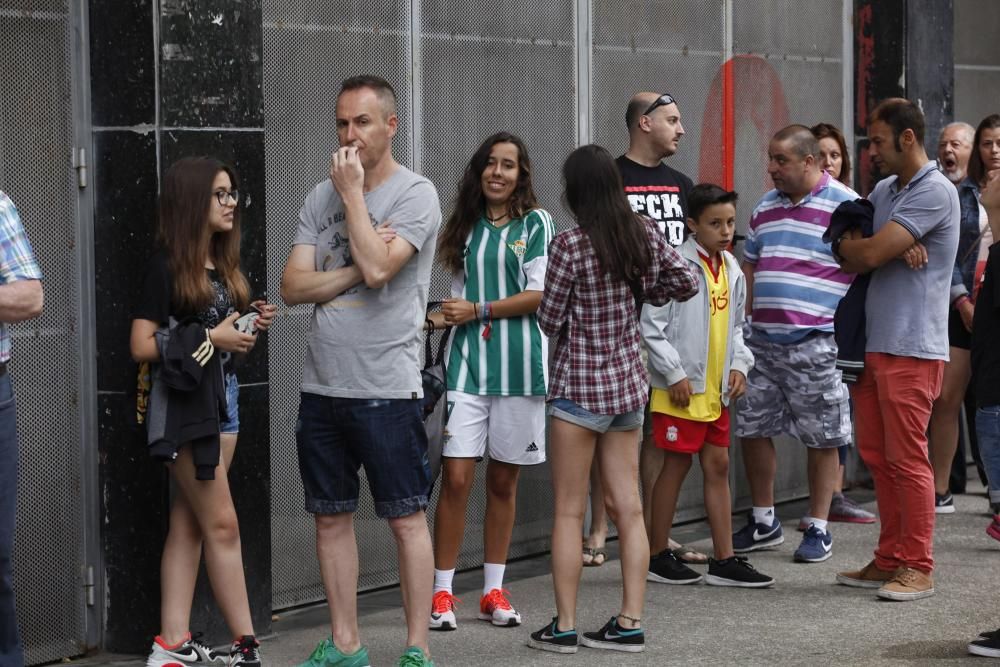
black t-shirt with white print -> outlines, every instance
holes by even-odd
[[[687,211],[687,196],[693,186],[692,180],[679,171],[661,162],[657,167],[646,167],[622,155],[616,159],[623,183],[625,193],[634,212],[653,219],[672,246],[679,247],[689,233],[686,225]]]
[[[177,306],[173,298],[173,282],[166,253],[160,250],[153,255],[149,261],[141,295],[133,314],[134,318],[156,322],[162,326],[167,326],[171,315],[179,321],[194,316],[207,328],[212,329],[235,311],[235,305],[226,287],[215,270],[206,269],[214,295],[213,302],[206,308],[199,312],[186,312]],[[228,373],[232,356],[228,353],[223,353],[222,359]]]

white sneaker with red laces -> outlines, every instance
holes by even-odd
[[[507,598],[509,591],[495,588],[482,596],[480,602],[480,612],[478,618],[485,621],[489,621],[496,626],[514,627],[521,624],[521,616],[511,605]]]
[[[454,597],[450,591],[442,590],[434,594],[432,601],[432,609],[430,617],[429,627],[431,630],[448,631],[457,629],[457,621],[454,613],[455,603],[460,602],[460,598]]]

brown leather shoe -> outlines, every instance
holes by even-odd
[[[930,574],[909,567],[901,567],[895,573],[892,580],[883,585],[877,592],[877,596],[884,599],[898,601],[906,601],[920,599],[934,595],[933,579]]]
[[[895,571],[887,571],[879,569],[876,565],[874,559],[864,567],[856,571],[849,571],[841,572],[836,575],[836,579],[837,583],[848,586],[862,588],[879,588],[894,578]]]

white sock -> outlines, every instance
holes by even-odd
[[[433,594],[443,590],[452,593],[452,586],[455,569],[453,568],[448,570],[434,570],[434,581]]]
[[[827,530],[828,520],[823,520],[813,517],[806,516],[804,522],[807,526],[810,524],[814,525],[816,528],[825,533]]]
[[[485,563],[483,566],[484,576],[483,595],[494,589],[501,589],[506,565],[505,564]]]
[[[753,516],[756,523],[769,526],[773,525],[775,516],[774,513],[774,507],[760,507],[754,506],[752,509]]]

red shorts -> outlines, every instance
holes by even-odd
[[[660,413],[652,413],[653,436],[655,445],[659,448],[678,453],[694,454],[700,451],[704,443],[726,448],[730,447],[730,421],[728,408],[723,407],[720,417],[713,422],[698,422]]]

